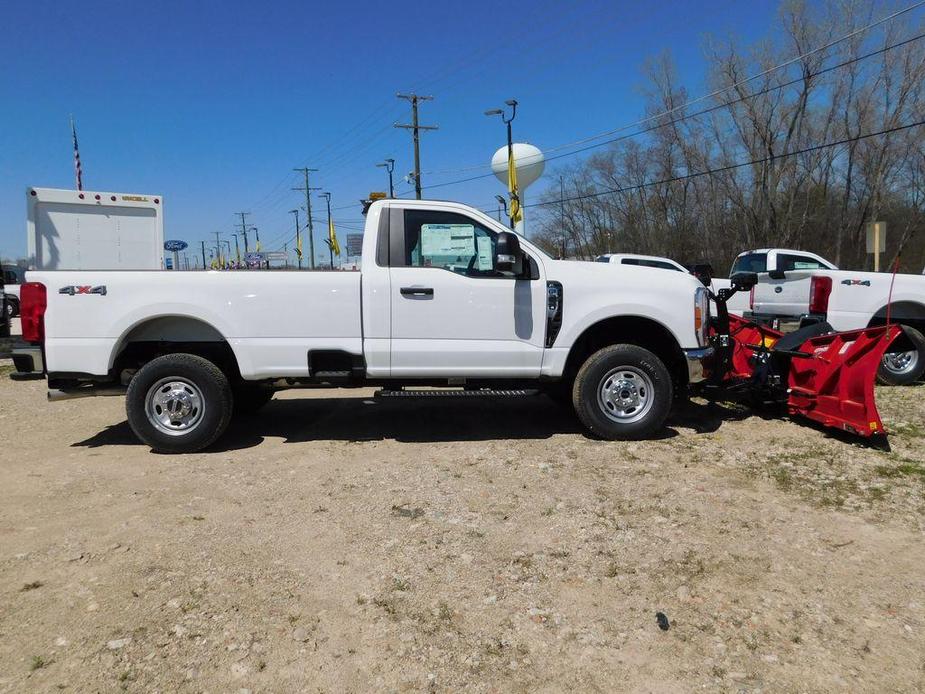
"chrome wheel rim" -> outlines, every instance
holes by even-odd
[[[910,372],[916,368],[919,357],[918,349],[909,351],[885,353],[882,359],[882,364],[889,372],[899,375],[903,375]]]
[[[151,424],[158,430],[169,435],[177,436],[187,434],[193,430],[201,423],[204,412],[204,399],[198,387],[189,380],[178,377],[169,377],[159,381],[150,388],[146,396],[145,403],[146,414]]]
[[[610,370],[600,381],[598,391],[598,402],[601,410],[610,420],[623,424],[628,424],[641,420],[651,409],[655,398],[653,382],[646,373],[636,367],[624,366]]]

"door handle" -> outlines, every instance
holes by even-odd
[[[401,295],[406,296],[434,296],[434,289],[427,287],[402,287],[400,290]]]

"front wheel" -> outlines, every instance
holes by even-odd
[[[231,387],[225,374],[211,362],[199,356],[188,354],[172,354],[159,357],[145,364],[130,381],[126,397],[126,407],[129,424],[138,437],[156,451],[168,453],[192,453],[207,447],[223,433],[231,418],[233,403]]]
[[[647,438],[662,429],[670,411],[673,395],[673,388],[669,372],[661,360],[650,351],[635,345],[621,344],[606,347],[588,357],[576,376],[572,394],[574,408],[580,420],[590,432],[605,439],[618,440],[635,440]]]
[[[877,381],[882,384],[895,386],[912,384],[919,380],[925,372],[925,336],[919,331],[909,326],[902,326],[906,336],[900,335],[894,343],[899,343],[901,351],[892,351],[892,345],[884,355],[877,373]]]

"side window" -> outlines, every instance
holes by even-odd
[[[777,256],[777,266],[779,270],[787,271],[798,270],[806,270],[827,269],[822,263],[808,256],[789,254],[779,254]]]
[[[501,275],[494,269],[495,248],[497,241],[497,234],[470,218],[454,213],[438,211],[408,209],[404,211],[404,267],[429,267],[442,269],[469,276],[497,277]]]
[[[18,275],[15,271],[11,270],[3,270],[3,279],[5,284],[9,285],[18,284],[20,283]]]

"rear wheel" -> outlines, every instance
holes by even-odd
[[[919,380],[925,372],[925,337],[916,329],[909,326],[902,326],[906,336],[900,335],[894,343],[899,345],[895,352],[892,344],[884,355],[877,373],[877,381],[884,385],[909,385]]]
[[[145,364],[130,381],[126,397],[126,407],[129,424],[138,437],[156,451],[170,453],[192,453],[208,446],[223,433],[231,417],[233,402],[231,387],[225,374],[211,362],[199,356],[188,354],[172,354],[159,357]]]
[[[576,376],[572,394],[575,411],[586,428],[594,434],[607,439],[643,439],[651,436],[663,427],[670,411],[673,395],[673,388],[669,372],[661,360],[651,352],[638,346],[624,344],[606,347],[591,355],[585,362]]]

